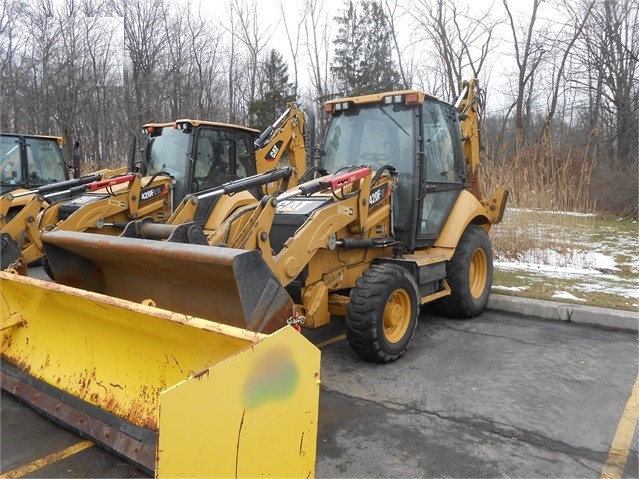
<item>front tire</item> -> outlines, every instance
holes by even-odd
[[[452,258],[447,264],[447,280],[451,289],[451,295],[445,297],[436,302],[438,312],[446,316],[461,319],[466,319],[475,317],[482,313],[488,301],[492,284],[493,270],[493,260],[492,247],[488,235],[484,229],[477,225],[471,223],[464,232]]]
[[[415,333],[419,312],[419,303],[418,288],[414,279],[407,270],[399,266],[390,264],[374,264],[358,279],[350,294],[350,300],[347,306],[346,335],[351,348],[358,356],[367,361],[379,363],[387,363],[395,360],[405,353]]]

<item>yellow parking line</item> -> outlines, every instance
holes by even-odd
[[[601,474],[601,479],[618,479],[622,477],[633,438],[639,417],[639,375],[636,380],[630,397],[625,408],[609,451],[608,457]]]
[[[346,339],[346,335],[342,333],[342,335],[337,336],[317,344],[316,347],[320,349],[331,344],[338,342],[342,340]]]
[[[5,479],[18,478],[65,458],[75,454],[93,445],[92,441],[86,440],[80,442],[65,449],[51,454],[43,458],[36,460],[29,464],[0,475],[0,479]]]

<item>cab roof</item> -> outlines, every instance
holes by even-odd
[[[159,128],[168,127],[173,127],[178,124],[189,124],[194,127],[197,127],[202,125],[215,127],[233,129],[247,132],[260,134],[259,130],[243,126],[232,124],[208,121],[204,120],[179,119],[172,122],[158,123],[148,123],[142,126],[146,129],[149,127]]]
[[[436,96],[426,93],[420,90],[399,90],[397,91],[391,91],[372,94],[348,97],[330,100],[324,103],[327,105],[348,102],[348,103],[357,104],[378,103],[383,102],[385,98],[400,96],[405,98],[410,95],[416,95],[417,103],[423,103],[426,98],[438,100]]]
[[[0,133],[1,136],[6,136],[27,138],[44,139],[52,140],[56,141],[60,145],[64,145],[64,140],[62,137],[50,135],[29,134],[7,133]]]

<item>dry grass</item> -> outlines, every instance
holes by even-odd
[[[539,299],[551,300],[558,291],[571,291],[587,305],[630,310],[637,310],[637,296],[629,293],[637,283],[637,270],[639,247],[633,240],[637,233],[636,220],[619,221],[600,217],[596,213],[597,203],[590,198],[591,184],[597,180],[594,175],[596,163],[586,152],[571,150],[556,152],[548,142],[542,142],[529,146],[516,155],[508,155],[506,151],[487,151],[487,158],[482,165],[482,185],[486,196],[500,185],[509,188],[510,195],[503,221],[490,230],[496,260],[505,263],[518,263],[530,266],[522,268],[496,268],[493,285],[496,292]],[[613,266],[604,267],[594,264],[596,255],[611,259]],[[547,274],[555,268],[567,273]],[[592,272],[580,275],[579,270]]]
[[[505,258],[516,259],[524,251],[540,251],[552,246],[562,248],[573,248],[579,240],[580,228],[591,227],[593,221],[584,215],[557,215],[549,224],[546,212],[594,213],[595,205],[589,196],[590,184],[595,161],[589,158],[587,151],[578,152],[569,150],[559,154],[553,149],[550,139],[545,139],[534,145],[527,146],[518,154],[509,157],[506,151],[488,151],[482,166],[482,186],[485,193],[492,192],[499,186],[505,186],[509,191],[509,199],[503,223],[496,227],[492,236],[494,249]]]
[[[120,161],[116,161],[102,162],[102,164],[98,165],[98,162],[93,159],[87,159],[89,160],[82,161],[80,167],[81,171],[81,175],[87,175],[103,169],[117,169],[127,165],[127,160],[123,159]]]

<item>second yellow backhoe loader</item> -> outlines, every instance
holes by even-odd
[[[58,182],[62,182],[70,179],[69,168],[64,160],[62,152],[63,138],[49,135],[34,135],[3,133],[0,136],[0,194],[4,195],[11,192],[17,193],[35,189]],[[6,221],[6,211],[3,211],[0,221]]]
[[[239,126],[198,120],[181,120],[171,123],[155,123],[144,125],[143,132],[147,137],[138,173],[112,172],[108,175],[103,171],[101,177],[114,176],[111,181],[101,183],[95,175],[57,184],[44,191],[46,187],[41,187],[27,208],[2,230],[2,270],[10,266],[25,272],[25,266],[43,257],[44,253],[40,237],[42,231],[71,231],[118,235],[129,221],[141,218],[165,223],[178,204],[187,196],[186,207],[196,221],[203,216],[210,221],[220,222],[238,207],[255,201],[257,192],[271,180],[278,180],[274,188],[285,188],[296,183],[299,176],[305,172],[307,159],[306,143],[311,140],[304,115],[294,104],[290,104],[284,114],[258,137],[259,131]],[[224,182],[234,182],[233,186],[225,189],[234,195],[206,194],[209,189],[221,186]],[[279,163],[291,164],[284,174],[259,175],[271,170]],[[49,205],[44,198],[47,191],[50,199],[56,196],[64,198]],[[251,182],[239,181],[247,177],[253,178]],[[209,201],[198,201],[202,194]],[[44,267],[51,276],[47,261]],[[251,192],[249,186],[257,189]]]
[[[314,474],[318,406],[319,354],[292,326],[315,329],[329,323],[332,314],[344,316],[347,340],[355,353],[367,361],[386,363],[405,355],[415,331],[421,305],[431,303],[450,316],[470,318],[483,312],[492,283],[492,250],[487,231],[502,218],[508,193],[501,188],[486,200],[479,191],[479,84],[474,80],[462,82],[460,98],[452,105],[415,89],[327,101],[325,108],[329,121],[319,165],[330,173],[285,190],[272,192],[234,212],[216,228],[166,241],[54,231],[41,235],[58,283],[49,283],[0,272],[2,288],[3,373],[2,387],[129,459],[162,476],[309,477]],[[116,448],[112,436],[132,430],[152,431]],[[84,415],[80,426],[50,405],[57,401]],[[46,405],[21,390],[25,383],[55,399]],[[104,438],[100,414],[107,414],[114,421]],[[156,459],[142,462],[137,452],[143,448]],[[190,360],[202,356],[198,367]]]
[[[93,185],[99,184],[106,178],[125,174],[125,169],[117,170],[104,170],[77,178],[53,183],[29,190],[15,190],[0,197],[0,217],[4,219],[0,233],[1,244],[0,255],[0,269],[17,268],[25,275],[28,262],[22,252],[29,249],[30,245],[39,241],[40,233],[38,218],[42,211],[58,198],[70,198],[82,194]],[[41,242],[38,249],[42,249]]]
[[[127,170],[102,170],[86,176],[78,175],[71,180],[69,173],[70,168],[64,160],[62,152],[63,138],[55,136],[2,133],[0,137],[0,169],[2,178],[0,185],[0,239],[1,243],[0,258],[0,270],[11,266],[26,273],[26,262],[21,254],[21,250],[28,247],[34,234],[39,237],[37,217],[41,211],[53,202],[68,199],[85,191],[84,185],[121,173]],[[79,164],[79,143],[76,142],[73,149],[74,170]]]

